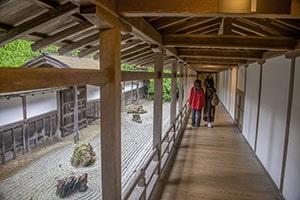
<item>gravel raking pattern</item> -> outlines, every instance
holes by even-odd
[[[96,162],[91,166],[83,168],[76,168],[72,166],[70,161],[75,145],[68,143],[62,148],[53,151],[45,155],[14,175],[0,182],[0,200],[27,200],[31,199],[36,200],[50,200],[62,199],[55,195],[57,180],[67,176],[88,174],[88,190],[82,193],[78,192],[64,199],[86,200],[101,199],[101,162],[99,125],[92,125],[87,129],[94,132],[95,137],[90,137],[84,142],[91,143],[96,153]],[[140,169],[150,153],[152,148],[153,114],[153,106],[152,102],[146,102],[143,106],[148,113],[140,115],[143,123],[139,124],[131,121],[132,116],[123,112],[121,113],[122,125],[121,123],[122,151],[122,189],[124,190],[126,186],[134,175],[136,171]],[[167,130],[170,124],[169,119],[169,115],[170,103],[163,103],[163,130]],[[90,132],[88,133],[83,129],[80,134],[91,134]]]

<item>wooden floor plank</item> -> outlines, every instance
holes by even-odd
[[[169,176],[161,180],[156,193],[154,194],[153,199],[172,200],[222,200],[226,199],[235,200],[280,200],[281,196],[268,176],[245,140],[234,125],[232,120],[222,106],[217,107],[217,115],[214,127],[210,129],[203,126],[196,128],[188,125],[186,129],[180,145],[172,168],[170,168]]]

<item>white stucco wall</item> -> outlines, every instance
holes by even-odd
[[[229,112],[232,118],[234,119],[235,109],[235,102],[236,94],[237,78],[237,68],[233,68],[231,71],[231,81],[230,85],[231,83],[230,92],[230,108]]]
[[[91,85],[87,85],[87,101],[92,100],[99,99],[100,97],[100,87],[95,86]]]
[[[257,155],[277,185],[278,187],[280,183],[281,166],[283,154],[284,139],[286,123],[288,96],[290,65],[291,61],[282,56],[273,59],[267,60],[263,67],[262,92],[261,98],[260,117],[258,128]]]
[[[242,91],[245,91],[245,67],[243,66],[241,67],[239,67],[238,70],[238,75],[237,79],[238,77],[237,84],[237,88]]]
[[[300,89],[299,91],[300,85],[300,60],[299,56],[296,60],[295,79],[294,88],[291,117],[288,148],[287,155],[287,161],[286,166],[284,183],[283,192],[284,197],[288,200],[300,200],[300,172],[299,174],[300,166],[300,122]]]
[[[28,118],[45,113],[50,111],[57,110],[57,103],[56,94],[54,91],[53,93],[39,94],[37,94],[33,96],[28,96],[26,97],[27,105],[27,118]]]
[[[22,99],[19,97],[15,97],[17,98],[4,99],[0,99],[0,126],[3,125],[15,122],[21,120],[23,120],[23,114],[22,103]]]
[[[253,149],[254,149],[257,120],[258,96],[259,98],[259,85],[260,69],[260,65],[258,64],[251,64],[247,69],[247,79],[245,99],[244,115],[243,126],[243,134],[252,148]]]

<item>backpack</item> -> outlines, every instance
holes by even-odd
[[[219,99],[216,93],[213,93],[213,95],[211,101],[211,105],[213,106],[217,106],[219,103]]]

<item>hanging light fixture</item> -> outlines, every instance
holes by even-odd
[[[252,1],[250,0],[218,0],[218,12],[223,13],[250,13],[251,11]]]

